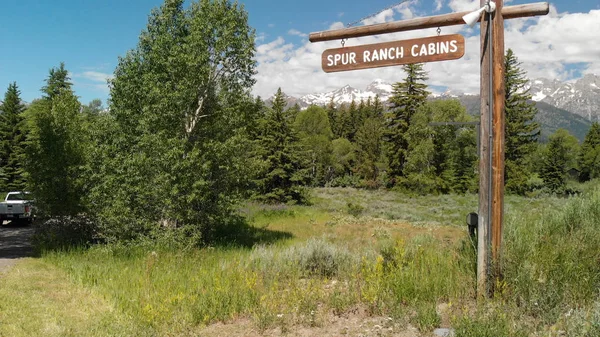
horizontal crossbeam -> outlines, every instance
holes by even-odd
[[[453,13],[398,21],[357,27],[311,33],[309,37],[310,42],[319,42],[383,34],[423,29],[429,28],[433,28],[465,24],[462,17],[471,12],[461,12],[459,13]],[[502,18],[509,19],[545,15],[549,13],[549,3],[545,2],[537,3],[502,7]]]
[[[473,122],[432,122],[428,124],[431,126],[446,126],[451,125],[455,126],[470,125],[479,125],[480,123],[479,121],[475,121]]]

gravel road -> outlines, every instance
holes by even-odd
[[[33,234],[33,226],[18,227],[7,225],[0,225],[0,273],[4,271],[9,267],[15,263],[18,259],[31,256],[33,252],[30,242],[31,235]]]

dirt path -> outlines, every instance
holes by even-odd
[[[14,264],[18,259],[30,256],[32,255],[33,251],[30,241],[30,239],[33,233],[33,226],[22,227],[18,227],[7,225],[0,225],[0,273],[1,273]]]

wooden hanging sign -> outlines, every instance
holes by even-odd
[[[458,59],[464,55],[465,49],[465,42],[464,37],[458,34],[446,35],[390,42],[331,49],[326,50],[322,55],[322,67],[325,72],[337,72],[382,67],[416,63],[420,63]]]

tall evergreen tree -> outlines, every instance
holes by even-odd
[[[393,93],[389,101],[391,104],[387,127],[386,139],[388,143],[388,155],[390,175],[393,178],[404,176],[404,170],[407,159],[407,153],[409,145],[407,140],[406,133],[409,129],[412,117],[425,102],[429,93],[426,89],[428,87],[423,82],[428,78],[423,68],[423,64],[411,64],[403,66],[403,69],[407,75],[403,82],[399,82],[393,85]]]
[[[303,186],[305,179],[302,162],[302,154],[298,142],[298,138],[287,118],[285,108],[286,104],[280,87],[274,97],[272,106],[266,117],[262,134],[260,138],[262,159],[266,162],[264,172],[257,183],[260,193],[256,198],[272,202],[303,202],[305,197]]]
[[[21,190],[25,189],[25,181],[23,168],[24,160],[25,135],[23,131],[23,112],[25,108],[21,101],[20,94],[17,84],[13,81],[9,86],[5,94],[4,99],[0,107],[0,189],[4,191],[11,190]]]
[[[370,102],[372,102],[370,106],[368,118],[383,118],[384,106],[381,101],[379,95],[376,95],[374,99]]]
[[[527,188],[527,181],[531,173],[528,162],[529,158],[536,148],[536,144],[540,134],[540,124],[534,121],[537,110],[535,103],[531,101],[531,96],[528,89],[526,89],[527,79],[525,73],[521,68],[521,64],[511,49],[508,49],[505,58],[505,90],[506,94],[505,103],[506,124],[505,139],[505,161],[506,165],[505,176],[506,189],[511,192],[521,194],[525,192]]]
[[[27,136],[25,169],[28,175],[28,185],[36,197],[37,206],[44,215],[51,216],[74,216],[84,210],[84,185],[83,172],[86,140],[84,135],[82,116],[80,112],[81,106],[69,85],[65,86],[60,85],[60,81],[65,79],[61,76],[56,79],[56,72],[51,71],[47,80],[48,86],[57,85],[59,89],[43,99],[34,101],[27,110]]]
[[[337,131],[338,129],[338,134],[336,134],[336,137],[349,139],[352,133],[352,120],[350,112],[350,108],[348,104],[343,104],[338,107],[337,111],[336,126]]]
[[[48,78],[46,80],[46,85],[41,89],[44,94],[44,98],[51,99],[58,95],[65,89],[70,90],[72,86],[72,84],[68,75],[68,72],[65,66],[64,62],[61,62],[59,67],[55,67],[50,70]]]
[[[600,123],[594,122],[586,135],[581,147],[581,151],[578,160],[580,171],[580,175],[579,179],[583,182],[600,177]]]
[[[347,115],[346,123],[344,123],[344,136],[351,141],[354,142],[354,138],[359,127],[360,116],[359,118],[360,112],[359,105],[357,105],[356,101],[353,99],[348,108]]]
[[[326,108],[328,118],[331,129],[332,132],[335,138],[337,138],[341,136],[338,123],[337,124],[337,119],[339,111],[338,110],[335,105],[335,103],[332,97]]]

